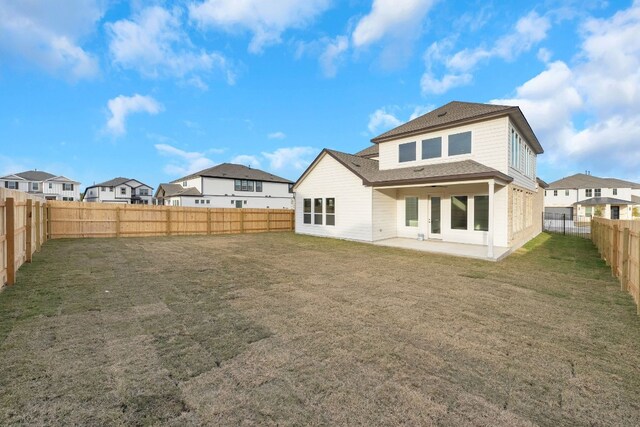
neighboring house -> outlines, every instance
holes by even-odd
[[[293,209],[293,195],[292,190],[293,182],[261,170],[237,164],[224,163],[173,181],[168,184],[160,184],[155,196],[159,205],[166,205],[196,207],[235,208],[258,208]]]
[[[640,216],[640,184],[613,178],[602,178],[587,174],[579,173],[550,183],[545,192],[545,214],[564,214],[567,218],[599,216],[610,219],[633,219]]]
[[[33,194],[39,195],[49,200],[80,201],[80,191],[79,193],[80,182],[75,181],[63,176],[58,176],[44,171],[32,170],[8,175],[0,178],[0,187],[27,192]]]
[[[495,260],[494,246],[502,247],[501,254],[510,252],[541,232],[543,201],[541,182],[536,177],[536,157],[544,151],[519,107],[452,102],[372,139],[374,145],[354,155],[326,149],[321,152],[295,184],[297,233],[357,240],[369,242],[395,238],[426,239],[486,246],[487,257]]]
[[[152,194],[153,188],[137,180],[123,177],[119,177],[101,183],[95,184],[86,188],[84,194],[83,201],[88,202],[116,203],[127,204],[153,204],[153,198]]]

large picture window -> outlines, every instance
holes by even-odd
[[[468,206],[468,196],[451,196],[451,228],[459,230],[467,230],[468,218],[467,220]]]
[[[416,160],[416,142],[408,142],[410,143],[399,144],[399,162],[403,162],[414,161]]]
[[[471,131],[461,133],[449,135],[448,140],[448,156],[467,154],[471,154]]]
[[[479,196],[474,196],[474,230],[479,231],[488,231],[489,219],[489,197],[486,195]]]
[[[326,225],[329,225],[334,226],[335,224],[335,198],[327,198],[325,199],[326,211],[326,222],[325,220]]]
[[[322,219],[323,215],[323,199],[321,198],[315,198],[314,201],[314,224],[318,225],[322,225],[323,223]]]
[[[422,141],[422,159],[438,158],[442,156],[442,140],[441,136],[436,138],[433,138]]]
[[[405,225],[408,227],[418,227],[418,197],[405,197]]]
[[[311,224],[311,205],[311,199],[304,199],[303,204],[303,223],[306,224]]]

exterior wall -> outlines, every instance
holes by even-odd
[[[372,230],[372,189],[363,185],[361,180],[326,153],[299,183],[296,189],[295,205],[296,217],[296,233],[365,241],[373,241]],[[304,198],[335,198],[335,226],[304,224]]]
[[[508,139],[508,119],[504,117],[453,128],[418,135],[385,142],[379,144],[379,166],[381,170],[408,167],[466,160],[470,159],[508,174],[508,149],[507,145]],[[448,156],[448,135],[472,131],[472,143],[471,154]],[[422,160],[422,152],[421,141],[428,138],[442,137],[442,157],[434,159]],[[399,145],[403,143],[416,141],[416,161],[404,162],[400,163],[398,159]]]
[[[518,248],[528,241],[542,232],[542,216],[544,201],[544,192],[540,187],[534,192],[511,183],[507,188],[508,192],[508,218],[509,246],[513,248]]]
[[[199,192],[203,193],[203,180],[208,180],[211,178],[203,178],[199,176],[193,178],[185,180],[179,181],[172,181],[172,183],[182,185],[184,189],[185,188],[192,187],[196,188]]]
[[[537,187],[536,176],[537,178],[537,157],[534,152],[530,142],[526,139],[521,131],[509,120],[507,120],[508,124],[507,135],[507,158],[508,170],[506,173],[514,179],[513,184],[532,191],[535,191]],[[533,155],[532,160],[533,160],[531,170],[527,176],[525,167],[523,166],[527,160],[525,150],[521,150],[520,155],[520,167],[516,168],[511,165],[511,152],[512,148],[511,143],[511,129],[515,130],[522,140],[531,151]]]
[[[294,207],[293,202],[293,193],[289,193],[289,183],[284,183],[266,182],[262,181],[262,192],[255,191],[235,191],[235,179],[228,179],[203,177],[203,197],[195,197],[193,201],[188,200],[192,197],[184,197],[184,203],[190,203],[184,206],[192,206],[201,207],[201,203],[195,205],[195,199],[200,199],[205,200],[204,207],[232,207],[232,203],[239,199],[247,202],[242,207],[253,208],[291,209]],[[210,206],[205,201],[210,200]]]
[[[234,208],[236,200],[243,200],[243,208],[259,208],[282,209],[293,209],[293,199],[277,197],[270,198],[264,197],[245,197],[228,195],[230,196],[178,196],[168,197],[164,199],[164,205],[173,205],[174,200],[178,202],[178,206],[191,207],[214,208]]]
[[[600,205],[601,213],[601,218],[611,219],[611,206],[619,206],[619,220],[625,220],[638,219],[633,217],[633,208],[638,205],[608,205]],[[576,213],[576,216],[583,217],[587,217],[586,206],[578,204],[575,209]],[[592,208],[590,217],[595,217],[595,210],[596,206],[591,206]]]
[[[373,240],[379,240],[396,237],[398,232],[397,221],[397,189],[379,189],[373,191],[372,195],[373,211]]]
[[[63,186],[62,182],[54,181],[38,181],[38,191],[31,191],[32,187],[32,183],[37,182],[35,181],[18,180],[18,190],[21,191],[35,193],[42,193],[42,195],[48,198],[52,198],[54,195],[56,200],[63,200],[63,197],[73,198],[73,201],[80,201],[80,193],[79,189],[80,185],[77,183],[73,183],[73,190],[69,191],[62,191]],[[5,188],[5,181],[17,181],[15,180],[2,180],[0,183],[1,187]],[[52,188],[48,188],[50,184]]]
[[[594,193],[595,187],[592,190],[592,196],[587,197],[586,193],[586,189],[547,189],[545,192],[544,202],[546,207],[571,207],[574,203],[595,197]],[[636,192],[640,193],[640,190],[636,190],[629,188],[617,188],[617,195],[613,194],[613,188],[601,188],[601,197],[607,197],[630,201],[633,194],[636,195]],[[557,191],[557,195],[553,195],[555,191]],[[569,193],[568,197],[566,194],[567,190]]]

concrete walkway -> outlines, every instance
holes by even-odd
[[[459,243],[445,242],[434,240],[430,240],[420,241],[415,239],[403,238],[392,238],[373,242],[375,245],[401,248],[429,252],[444,254],[455,256],[487,260],[490,261],[498,261],[510,254],[510,248],[494,246],[494,255],[491,259],[487,255],[487,246],[483,245],[465,244]]]

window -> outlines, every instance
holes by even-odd
[[[585,206],[585,216],[588,217],[592,217],[592,208],[591,206],[587,206],[586,208]]]
[[[39,183],[35,182],[33,183],[32,184],[32,191],[38,191],[39,189]]]
[[[101,191],[106,192],[107,191],[107,187],[101,187]]]
[[[466,230],[467,228],[468,196],[451,196],[451,229]]]
[[[48,183],[48,188],[51,189],[52,189],[53,186],[52,183]]]
[[[484,195],[480,196],[474,196],[474,230],[479,231],[488,231],[489,215],[489,199],[488,195]]]
[[[323,207],[322,198],[318,198],[314,199],[314,224],[318,225],[322,225],[322,217]]]
[[[592,189],[585,189],[585,197],[592,197]]]
[[[182,184],[183,187],[186,187],[187,185],[187,181],[183,181]]]
[[[241,191],[248,191],[248,181],[246,180],[242,180],[241,183],[242,183],[241,187]]]
[[[558,196],[558,190],[554,190],[553,193],[554,196]]]
[[[172,203],[173,206],[179,206],[179,200],[173,200]]]
[[[304,199],[303,204],[303,223],[306,224],[311,224],[311,199]]]
[[[617,188],[613,188],[615,189],[612,189],[612,193],[613,195],[617,195]]]
[[[405,226],[410,227],[418,227],[418,197],[405,197]]]
[[[125,195],[126,193],[126,187],[120,187],[120,193],[121,195]]]
[[[410,143],[399,144],[399,162],[403,162],[414,161],[416,160],[416,142],[408,142]]]
[[[74,187],[73,188],[73,184],[69,183],[63,183],[63,191],[73,191]]]
[[[569,189],[565,190],[565,196],[569,196],[569,190],[567,190]]]
[[[467,154],[471,153],[471,131],[457,134],[449,135],[448,140],[448,155],[451,156],[456,155]]]
[[[289,183],[288,186],[288,191],[289,193],[293,193],[293,189],[294,185],[293,183]]]
[[[144,196],[148,196],[149,194],[148,189],[140,189],[139,192],[140,195]]]
[[[63,197],[62,200],[65,201],[72,201],[75,199],[72,197]]]
[[[598,189],[593,190],[595,191],[595,197],[601,197],[601,189],[598,188]]]
[[[200,202],[199,198],[198,200],[197,198],[195,201],[195,204],[199,204]]]
[[[210,200],[208,198],[206,201],[206,204],[210,204]]]
[[[109,187],[109,192],[113,192],[113,187]]]
[[[237,179],[235,180],[234,181],[234,190],[237,191],[242,191],[241,184],[241,180]]]
[[[326,211],[326,222],[325,220],[326,225],[329,225],[334,226],[335,224],[335,198],[327,198],[325,199]]]
[[[517,166],[517,153],[518,137],[514,129],[511,129],[511,150],[510,163],[512,167],[516,168]]]
[[[422,141],[422,159],[438,158],[442,156],[442,140],[441,136],[436,138],[433,138]]]
[[[262,186],[262,182],[260,181],[256,181],[255,184],[255,188],[256,192],[261,192],[263,191]]]

